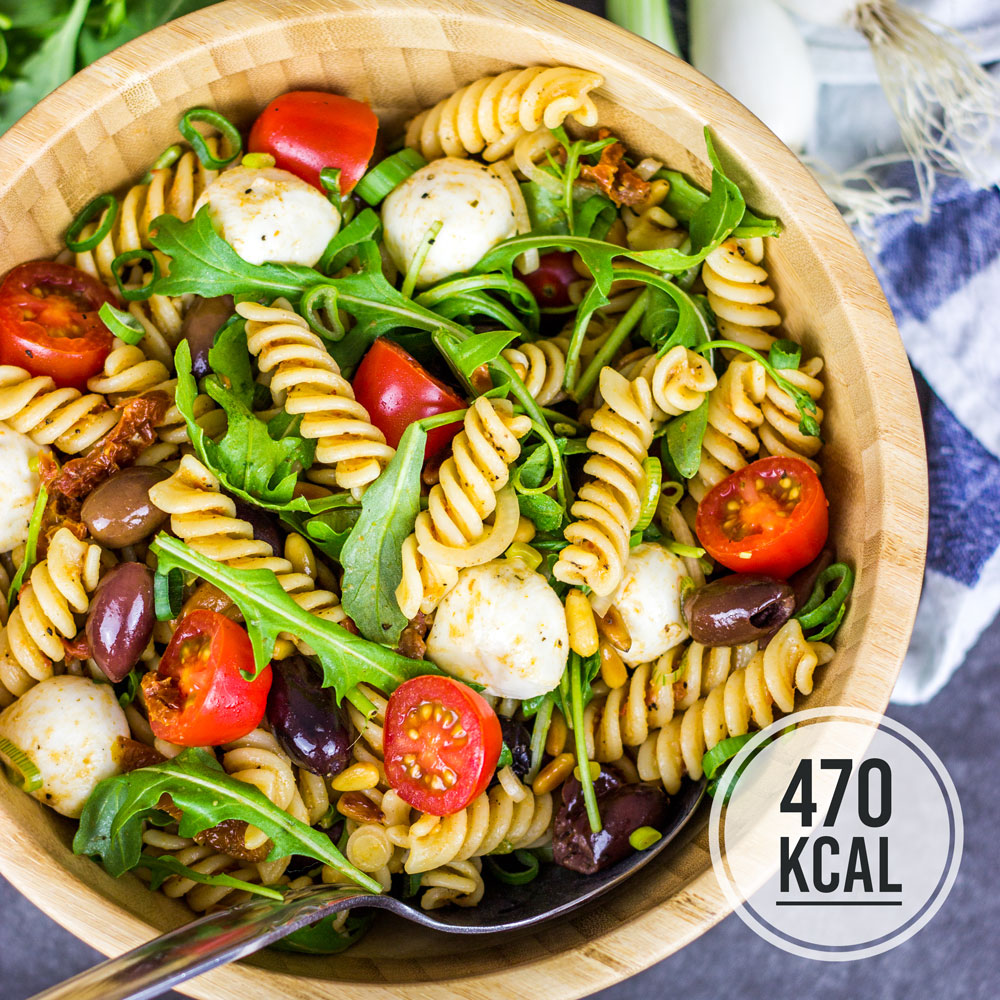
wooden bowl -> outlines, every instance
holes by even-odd
[[[921,582],[925,543],[927,499],[922,429],[911,374],[891,315],[872,271],[841,218],[794,156],[749,112],[682,61],[593,16],[544,0],[230,0],[155,30],[86,69],[35,108],[0,140],[0,272],[20,262],[54,254],[71,219],[89,199],[141,175],[159,152],[177,139],[176,122],[194,105],[217,107],[245,126],[269,99],[293,88],[332,89],[370,102],[388,129],[472,79],[517,65],[567,63],[601,72],[607,82],[596,94],[603,120],[636,151],[657,156],[706,184],[709,178],[701,129],[711,124],[723,161],[756,210],[782,219],[785,234],[770,244],[768,261],[788,330],[826,360],[825,479],[832,503],[832,532],[840,557],[854,563],[858,578],[850,613],[837,639],[838,655],[804,705],[853,705],[881,711],[887,703],[910,633]],[[703,818],[670,855],[591,908],[518,937],[475,939],[441,936],[386,920],[344,956],[321,958],[272,953],[206,975],[184,987],[195,998],[268,997],[281,1000],[349,995],[355,998],[547,996],[551,1000],[592,992],[640,971],[700,935],[729,911],[711,869]],[[36,905],[81,938],[111,956],[191,918],[187,908],[150,892],[132,875],[116,880],[69,848],[74,825],[0,781],[0,869]]]

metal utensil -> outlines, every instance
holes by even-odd
[[[423,926],[448,933],[483,934],[520,930],[570,912],[614,888],[661,853],[693,815],[703,796],[703,784],[686,783],[682,791],[671,799],[670,814],[661,839],[651,848],[632,855],[596,875],[586,876],[549,864],[534,882],[518,886],[495,886],[476,907],[426,911],[389,895],[375,895],[358,889],[320,885],[287,891],[281,901],[260,897],[195,920],[34,996],[31,1000],[151,1000],[171,987],[228,962],[243,958],[323,917],[348,909],[376,907]]]

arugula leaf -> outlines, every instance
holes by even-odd
[[[9,15],[12,27],[28,29],[14,33],[7,39],[9,56],[0,103],[0,129],[5,130],[43,98],[71,76],[76,71],[76,43],[89,6],[89,0],[73,0],[69,4],[47,7],[43,5],[37,13],[20,14],[21,3],[4,3],[0,10]]]
[[[210,752],[193,747],[164,762],[101,780],[87,800],[73,844],[74,853],[100,858],[108,872],[117,877],[143,863],[142,850],[142,821],[155,812],[164,793],[182,813],[178,835],[188,838],[227,819],[241,819],[261,829],[274,842],[268,860],[300,853],[331,866],[355,883],[378,894],[382,891],[378,883],[351,865],[325,836],[272,803],[257,787],[228,776]]]
[[[526,317],[526,323],[533,330],[537,330],[541,313],[537,301],[524,281],[502,273],[482,275],[470,275],[447,279],[420,294],[416,299],[419,304],[431,308],[447,306],[456,299],[463,299],[474,305],[484,315],[493,315],[499,302],[485,292],[501,292],[508,297],[513,307]],[[511,328],[523,330],[525,325],[519,321]],[[498,315],[508,315],[505,307]]]
[[[339,932],[333,924],[340,919],[340,914],[333,914],[323,918],[269,945],[273,949],[298,953],[330,955],[340,953],[353,945],[367,932],[374,918],[376,912],[372,909],[357,911],[351,911]]]
[[[701,463],[702,443],[707,426],[708,408],[707,396],[699,406],[692,411],[678,415],[668,422],[666,429],[666,445],[677,472],[686,479],[691,479],[696,475]]]
[[[346,504],[342,507],[330,509],[307,518],[302,517],[288,516],[283,512],[282,517],[293,529],[306,536],[322,551],[331,558],[339,562],[343,546],[360,516],[360,505]]]
[[[322,667],[325,686],[333,687],[338,702],[361,682],[368,683],[388,694],[404,681],[414,676],[437,671],[430,662],[404,657],[390,649],[354,635],[343,628],[302,609],[281,587],[272,571],[235,569],[201,555],[179,540],[161,532],[150,546],[158,561],[158,571],[166,572],[175,567],[194,574],[222,590],[241,609],[253,647],[257,674],[270,662],[275,640],[280,632],[287,632],[309,645]]]
[[[348,226],[338,232],[331,240],[317,264],[317,269],[327,275],[335,273],[341,269],[356,255],[358,244],[367,241],[378,241],[381,231],[381,221],[377,213],[372,208],[366,208],[355,217]]]
[[[400,610],[394,593],[402,579],[402,545],[413,529],[415,519],[420,510],[421,478],[427,435],[419,420],[406,428],[394,456],[382,474],[366,491],[362,499],[361,515],[342,548],[340,560],[344,569],[341,598],[343,607],[365,637],[374,641],[395,643],[408,622]]]
[[[520,185],[530,217],[532,235],[569,234],[569,228],[566,218],[564,197],[531,180]],[[575,235],[603,239],[618,213],[613,202],[598,193],[577,188],[574,194],[574,222],[573,231]]]
[[[307,498],[293,496],[299,470],[312,466],[316,442],[302,438],[293,432],[300,422],[299,418],[290,421],[283,412],[266,425],[251,410],[254,387],[246,344],[244,325],[241,321],[222,327],[209,354],[210,364],[216,372],[223,371],[231,384],[227,387],[217,373],[206,376],[204,383],[207,394],[225,409],[228,423],[226,433],[215,443],[195,420],[194,405],[199,389],[192,373],[190,346],[186,340],[180,341],[175,352],[176,383],[175,402],[186,423],[189,437],[199,458],[220,480],[227,490],[249,502],[270,509],[312,511]]]
[[[589,765],[583,719],[584,709],[593,697],[592,682],[600,670],[600,653],[585,659],[571,651],[564,677],[568,675],[568,703],[563,690],[564,713],[568,707],[567,721],[574,732],[574,739],[581,784],[590,827],[593,832],[600,832],[602,825]],[[560,688],[564,689],[565,685],[561,682]]]
[[[150,888],[156,890],[171,876],[179,876],[201,884],[223,886],[272,899],[281,900],[284,895],[277,889],[248,882],[226,874],[209,875],[195,870],[179,862],[174,856],[168,855],[158,856],[142,853],[138,867],[146,869],[150,874]]]
[[[512,330],[491,331],[459,337],[453,331],[440,329],[432,333],[432,341],[446,359],[454,371],[467,383],[478,368],[495,360],[512,341],[518,338],[519,332]]]
[[[683,174],[664,168],[656,173],[655,178],[667,180],[671,186],[662,204],[663,208],[682,222],[689,223],[701,206],[709,200],[709,195]],[[779,236],[782,230],[781,224],[777,220],[759,217],[747,207],[732,235],[739,238]]]
[[[506,742],[502,742],[501,752],[496,765],[496,770],[500,770],[505,767],[510,766],[513,762],[513,757],[511,749]]]
[[[150,223],[150,239],[154,247],[171,258],[169,273],[162,274],[154,285],[154,294],[173,296],[196,293],[208,298],[228,294],[239,295],[297,298],[309,287],[325,283],[328,279],[312,268],[269,263],[258,265],[248,263],[216,232],[205,204],[188,223],[170,215],[161,215]]]

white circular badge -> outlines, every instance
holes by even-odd
[[[956,790],[941,761],[920,737],[893,720],[855,708],[808,709],[782,718],[752,737],[719,777],[711,811],[710,842],[714,870],[731,905],[752,930],[777,946],[799,956],[828,961],[846,961],[877,955],[909,939],[935,915],[954,883],[962,852],[963,822]]]

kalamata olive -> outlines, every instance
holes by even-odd
[[[152,536],[169,516],[153,504],[148,495],[149,488],[166,478],[168,474],[165,470],[153,467],[133,466],[118,471],[92,491],[82,505],[81,516],[91,536],[99,543],[115,549],[135,544]]]
[[[512,769],[517,776],[523,779],[528,772],[531,763],[530,732],[523,722],[501,717],[500,722],[503,741],[511,751],[512,757]]]
[[[692,638],[707,646],[728,646],[746,643],[762,638],[787,621],[794,611],[795,597],[792,587],[784,581],[761,575],[733,574],[708,583],[690,592],[684,600],[684,611]]]
[[[188,341],[190,348],[193,374],[198,380],[209,373],[208,353],[214,342],[215,334],[234,312],[234,301],[232,296],[226,295],[210,298],[198,297],[186,313],[182,326],[182,337]]]
[[[153,577],[148,567],[138,562],[124,562],[111,569],[102,579],[91,601],[85,629],[92,656],[99,667],[112,682],[119,682],[135,667],[149,642],[155,621],[154,608]]]
[[[253,529],[253,539],[266,541],[270,546],[274,554],[280,557],[283,553],[283,540],[274,518],[265,510],[230,494],[236,508],[236,517],[250,523]]]
[[[618,769],[603,766],[594,784],[603,829],[596,833],[591,830],[580,783],[575,777],[563,784],[562,801],[555,818],[553,836],[553,855],[556,864],[585,874],[594,874],[628,855],[633,850],[628,838],[632,832],[642,826],[662,827],[666,821],[668,800],[662,786],[644,782],[627,784]]]
[[[267,716],[276,740],[295,764],[313,773],[327,777],[334,776],[345,768],[349,762],[353,735],[350,723],[338,705],[333,689],[322,687],[319,672],[303,657],[297,655],[272,664],[273,677],[268,699]]]

